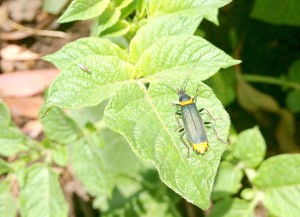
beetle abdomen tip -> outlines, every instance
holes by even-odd
[[[203,154],[207,151],[208,147],[208,143],[206,140],[206,142],[194,144],[192,144],[194,151],[195,151],[200,154]]]

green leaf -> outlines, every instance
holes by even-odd
[[[124,20],[120,20],[117,22],[112,26],[101,32],[100,35],[101,37],[105,36],[106,37],[118,37],[124,35],[130,30],[130,26],[128,22]]]
[[[81,109],[75,110],[69,110],[68,112],[68,116],[75,121],[77,125],[81,128],[85,128],[87,123],[95,123],[102,119],[104,110],[107,104],[107,101],[104,101],[96,106],[90,107],[86,107]]]
[[[300,82],[300,59],[299,59],[295,61],[294,61],[290,68],[288,73],[288,77],[291,81],[296,82]]]
[[[10,113],[8,108],[5,104],[0,102],[0,127],[7,127],[9,125],[10,121]]]
[[[79,128],[74,121],[65,114],[61,109],[57,108],[54,108],[49,111],[45,117],[41,119],[44,131],[47,137],[54,141],[55,141],[62,144],[67,144],[76,141],[81,135],[80,129]]]
[[[120,9],[108,7],[104,12],[98,19],[98,21],[99,25],[97,29],[97,33],[98,35],[105,30],[117,23],[120,17],[121,13]]]
[[[9,173],[11,170],[12,172],[12,170],[9,165],[9,164],[5,162],[5,161],[0,158],[0,176],[4,174]]]
[[[295,112],[299,112],[300,110],[300,91],[290,91],[287,96],[286,101],[287,106],[291,111]]]
[[[106,170],[103,163],[100,152],[100,148],[91,142],[87,142],[84,138],[71,146],[72,151],[70,156],[72,163],[73,168],[76,176],[81,182],[88,193],[93,196],[98,196],[104,193],[107,195],[110,195],[112,190],[112,180],[109,171]]]
[[[183,15],[179,16],[167,15],[152,19],[136,33],[135,37],[131,40],[130,45],[130,49],[129,49],[132,60],[136,62],[147,48],[149,47],[160,38],[167,37],[173,35],[192,35],[195,31],[200,23],[203,17],[196,15]]]
[[[112,209],[102,215],[104,217],[116,217],[114,216],[123,217],[148,217],[152,216],[159,217],[179,217],[181,216],[177,210],[172,208],[172,203],[163,195],[151,195],[148,191],[144,191],[138,193],[132,197],[128,198],[123,206]]]
[[[239,134],[237,142],[234,144],[233,151],[233,155],[237,158],[241,160],[246,167],[256,168],[263,160],[265,156],[266,148],[265,140],[264,139],[258,127],[253,127],[255,128],[249,129],[244,131]]]
[[[151,185],[157,183],[153,183],[152,180],[146,179],[141,175],[148,173],[149,169],[142,160],[138,159],[131,149],[129,145],[126,141],[123,136],[112,131],[107,129],[102,129],[98,136],[101,137],[102,141],[106,145],[99,150],[104,164],[105,169],[111,174],[112,178],[112,184],[114,188],[112,195],[109,199],[106,195],[97,195],[97,197],[93,203],[93,206],[99,208],[103,212],[111,212],[113,208],[122,206],[122,210],[125,203],[127,203],[130,198],[139,193],[143,188],[142,186],[143,180],[147,180],[147,182],[151,182]]]
[[[222,7],[232,1],[230,0],[224,0],[210,1],[202,0],[198,1],[192,0],[180,0],[176,1],[168,0],[163,1],[159,0],[152,0],[149,4],[149,14],[152,16],[159,16],[163,14],[168,14],[178,12],[182,12],[191,13],[191,10],[192,12],[200,14],[205,17],[209,20],[214,22],[215,24],[217,21],[218,8]]]
[[[127,17],[135,11],[138,1],[141,1],[139,0],[134,0],[129,3],[131,4],[126,5],[126,7],[121,8],[121,14],[120,18],[123,19],[127,18]]]
[[[223,200],[215,204],[211,213],[208,217],[221,217],[219,216],[226,217],[254,217],[254,211],[250,203],[246,201],[236,198],[234,199],[229,199]]]
[[[180,73],[193,72],[197,72],[199,77],[204,80],[210,77],[214,74],[221,68],[225,68],[231,66],[240,62],[241,61],[235,60],[221,50],[217,48],[201,37],[195,36],[171,36],[159,40],[146,50],[136,64],[137,75],[145,77],[146,76],[164,71],[175,71]]]
[[[300,26],[300,18],[299,14],[300,10],[300,5],[298,0],[291,0],[287,1],[277,0],[256,0],[253,7],[251,14],[251,17],[259,20],[273,24],[284,25]]]
[[[67,148],[66,146],[58,146],[60,147],[56,147],[53,151],[52,149],[52,157],[54,162],[58,165],[62,167],[66,167],[68,164],[68,156],[69,158]]]
[[[14,199],[11,193],[10,189],[10,185],[8,181],[2,180],[0,182],[0,210],[1,216],[6,217],[15,217],[17,213],[15,200]]]
[[[209,6],[208,5],[206,9],[205,7],[201,7],[196,11],[202,12],[200,13],[204,13],[204,18],[205,18],[210,21],[214,23],[215,25],[219,25],[218,15],[219,11],[218,9],[213,9]]]
[[[249,201],[254,199],[255,195],[255,193],[256,189],[250,188],[244,188],[241,192],[240,194],[242,199]]]
[[[58,22],[63,23],[72,21],[77,20],[83,20],[93,18],[102,14],[108,5],[110,1],[111,0],[73,0],[67,9],[59,19]]]
[[[189,201],[204,209],[208,208],[210,204],[210,196],[221,156],[226,147],[223,143],[218,140],[211,129],[207,129],[209,144],[209,151],[203,155],[198,155],[192,151],[189,159],[187,156],[187,150],[185,146],[181,141],[179,135],[174,130],[177,126],[174,114],[177,110],[171,105],[178,97],[170,87],[160,81],[157,83],[151,83],[148,91],[144,85],[139,82],[134,82],[124,85],[110,101],[105,111],[104,120],[109,127],[125,136],[135,153],[145,160],[151,160],[155,165],[160,175],[161,180],[176,192]],[[227,138],[229,130],[230,121],[228,115],[219,101],[214,95],[210,88],[205,85],[195,76],[191,75],[187,89],[187,93],[192,95],[198,86],[199,90],[198,101],[198,108],[205,107],[217,118],[222,116],[222,120],[213,121],[214,126],[223,140]],[[170,82],[181,85],[185,76],[174,76],[170,78]],[[207,115],[203,115],[205,121],[208,117]]]
[[[277,216],[295,217],[299,215],[300,206],[299,202],[300,188],[300,175],[299,171],[300,159],[300,154],[285,154],[272,157],[263,162],[259,168],[256,176],[252,183],[260,189],[265,191],[265,194],[263,202],[266,208],[272,213]]]
[[[0,128],[0,154],[1,154],[8,157],[16,154],[21,151],[25,151],[28,150],[28,146],[27,148],[25,144],[25,139],[23,134],[22,133],[22,132],[15,128],[11,127],[6,127],[8,128]]]
[[[21,191],[20,200],[20,205],[22,217],[35,217],[39,216],[48,217],[68,217],[68,207],[63,195],[61,188],[58,181],[58,175],[48,168],[42,165],[38,165],[27,170],[27,175],[25,185]]]
[[[129,146],[129,145],[121,135],[107,129],[100,132],[100,135],[106,145],[100,151],[105,167],[109,172],[115,176],[124,175],[128,176],[131,174],[135,174],[144,167],[142,161],[138,159]]]
[[[93,37],[89,37],[87,38],[82,38],[75,41],[67,44],[63,48],[56,52],[48,55],[43,58],[44,59],[51,62],[55,65],[60,69],[67,68],[74,61],[83,57],[93,55],[112,56],[117,57],[125,61],[129,61],[129,56],[125,51],[115,44],[107,40]]]
[[[241,181],[243,177],[243,173],[241,169],[226,161],[221,162],[221,163],[217,173],[216,182],[214,186],[212,197],[215,200],[237,193],[238,191],[241,187]]]
[[[207,80],[204,82],[207,84],[211,87],[216,95],[221,101],[223,105],[228,105],[232,103],[235,98],[235,72],[233,67],[230,68],[222,70],[220,70],[220,73],[217,73]]]
[[[47,109],[54,106],[74,109],[81,108],[87,106],[94,106],[113,95],[117,89],[118,89],[132,77],[132,67],[129,63],[121,61],[120,58],[104,56],[88,56],[79,59],[68,67],[68,68],[61,72],[57,78],[51,86],[49,90],[46,106]],[[88,72],[79,67],[78,64],[83,65],[88,68]]]
[[[147,4],[147,0],[138,0],[136,7],[136,15],[138,19],[142,18],[142,17],[146,16]]]
[[[136,0],[112,0],[111,3],[115,8],[117,8],[121,9],[126,7],[134,1]]]

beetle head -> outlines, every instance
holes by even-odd
[[[179,102],[182,102],[190,100],[192,98],[187,94],[186,94],[185,90],[181,89],[179,90],[177,90],[177,94],[179,95]]]
[[[189,73],[188,72],[187,76],[186,76],[181,89],[177,89],[177,93],[179,96],[179,101],[182,102],[190,100],[191,98],[190,96],[186,94],[185,89],[186,86],[189,78],[191,74]]]

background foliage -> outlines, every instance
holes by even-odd
[[[292,153],[300,149],[294,133],[299,130],[300,90],[299,51],[295,49],[300,44],[294,31],[299,31],[300,10],[296,1],[235,1],[231,3],[227,0],[209,1],[111,0],[73,0],[59,19],[60,23],[89,19],[93,20],[92,37],[82,38],[66,45],[57,52],[43,57],[62,71],[47,92],[40,114],[45,136],[40,142],[23,134],[11,120],[9,111],[5,104],[0,103],[0,176],[0,211],[8,217],[20,212],[21,216],[69,216],[72,201],[64,196],[67,188],[64,182],[71,180],[76,182],[78,201],[91,200],[95,212],[78,209],[76,215],[82,216],[254,216],[258,213],[265,216],[297,216],[300,209],[298,201],[300,193],[299,171],[300,155]],[[209,150],[203,155],[198,155],[191,150],[191,156],[187,158],[187,150],[174,130],[177,124],[173,114],[178,110],[172,104],[179,98],[172,89],[180,88],[187,73],[192,73],[185,90],[190,95],[198,94],[196,103],[198,108],[206,108],[214,117],[212,121],[220,137],[225,141],[229,134],[230,145],[226,146],[217,139],[211,128],[207,128]],[[56,13],[49,1],[45,1],[44,9]],[[15,193],[11,191],[12,186],[18,186],[19,192]],[[270,6],[281,9],[275,15]],[[204,121],[210,120],[208,115],[202,114]],[[252,87],[248,82],[258,83]]]

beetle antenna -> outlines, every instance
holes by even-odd
[[[164,82],[158,82],[161,84],[167,87],[176,93],[178,93],[178,91],[172,87],[172,85],[171,81],[166,79],[167,78],[157,77],[159,78]],[[169,84],[166,84],[167,83]]]
[[[181,90],[185,90],[185,88],[187,84],[188,80],[191,75],[191,73],[188,73],[183,83]]]

